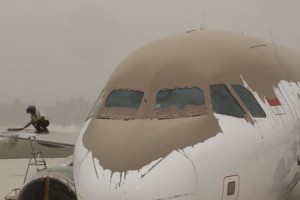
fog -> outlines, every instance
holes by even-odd
[[[276,43],[300,49],[299,37],[300,33],[300,2],[296,0],[191,0],[57,0],[0,0],[0,91],[1,95],[0,103],[5,104],[17,100],[27,104],[36,104],[42,106],[49,106],[54,105],[58,102],[66,102],[73,98],[83,97],[93,102],[99,94],[110,75],[121,60],[138,47],[161,37],[175,33],[199,28],[203,25],[207,29],[221,29],[245,34],[266,40],[271,42],[271,34]]]

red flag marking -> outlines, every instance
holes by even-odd
[[[267,100],[270,106],[280,106],[281,104],[279,100],[277,99],[279,98],[275,98],[269,99],[267,97]]]

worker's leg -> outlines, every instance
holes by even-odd
[[[36,133],[42,133],[43,131],[40,125],[38,124],[40,123],[33,123],[32,125],[35,127],[36,131]]]
[[[43,132],[48,133],[49,133],[48,129],[46,128],[48,127],[50,123],[49,120],[42,120],[40,123],[40,125],[42,129]]]

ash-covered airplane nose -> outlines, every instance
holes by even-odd
[[[197,199],[198,195],[198,181],[196,172],[192,161],[185,155],[183,151],[173,151],[164,158],[160,158],[154,161],[138,170],[123,172],[114,172],[108,169],[103,169],[98,160],[92,156],[92,153],[88,152],[83,159],[80,166],[77,171],[77,184],[76,186],[78,198],[81,199],[121,200],[129,199],[132,200],[139,200],[178,199],[190,199],[188,200]]]
[[[199,134],[197,131],[202,124],[209,124],[206,117],[201,118],[182,118],[174,119],[171,124],[163,120],[108,120],[96,119],[91,121],[86,129],[79,136],[77,140],[74,156],[74,176],[76,183],[76,191],[79,199],[123,200],[127,199],[134,200],[140,200],[176,199],[187,199],[191,200],[197,198],[199,189],[197,173],[193,162],[183,150],[207,139],[207,134]]]

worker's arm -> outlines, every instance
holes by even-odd
[[[23,129],[27,128],[28,127],[32,124],[38,123],[39,122],[45,119],[45,117],[43,116],[38,117],[37,119],[33,120],[33,119],[25,125]]]
[[[43,119],[45,117],[42,116],[37,119],[35,120],[32,120],[26,124],[23,128],[24,129],[28,127],[32,124],[37,123]]]
[[[31,121],[27,123],[23,128],[24,129],[30,126],[33,122],[34,121]]]

